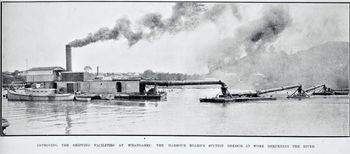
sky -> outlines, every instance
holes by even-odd
[[[236,38],[245,30],[241,27],[248,27],[253,24],[260,24],[255,22],[260,18],[267,7],[276,6],[287,10],[291,19],[288,25],[271,44],[275,50],[280,50],[289,53],[294,53],[328,41],[349,41],[349,5],[343,4],[235,4],[239,13],[226,10],[215,18],[215,22],[206,21],[197,25],[194,29],[181,31],[174,33],[166,32],[153,39],[142,39],[132,46],[128,45],[128,40],[122,37],[117,40],[98,41],[79,48],[72,48],[72,65],[73,71],[83,71],[84,66],[91,66],[95,72],[98,65],[101,72],[142,72],[149,69],[159,72],[196,73],[203,74],[208,72],[207,59],[212,53],[219,52],[217,44],[228,38]],[[76,39],[81,39],[103,27],[112,28],[118,19],[125,18],[130,19],[133,30],[138,31],[141,20],[145,14],[158,12],[165,19],[173,17],[173,3],[134,3],[110,2],[106,3],[76,2],[69,3],[4,3],[2,9],[2,71],[24,70],[32,67],[55,66],[65,67],[65,45]],[[209,8],[216,4],[203,4]]]

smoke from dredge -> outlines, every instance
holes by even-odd
[[[249,39],[253,42],[256,42],[260,40],[265,41],[271,41],[279,35],[291,22],[292,21],[287,11],[281,8],[272,8],[266,12],[258,24],[261,24],[261,27],[257,27],[257,28],[252,34]]]
[[[211,54],[209,60],[208,60],[210,72],[216,71],[233,65],[236,65],[236,61],[242,59],[242,57],[249,60],[249,62],[254,63],[258,60],[259,53],[265,52],[268,47],[277,40],[280,35],[286,28],[292,24],[292,18],[290,17],[288,9],[284,7],[265,7],[261,14],[261,17],[252,21],[245,23],[236,29],[237,32],[234,37],[223,40],[218,44],[219,51]],[[245,18],[242,15],[240,19]],[[221,53],[219,57],[217,53]]]
[[[147,14],[141,19],[137,23],[136,27],[141,27],[141,30],[135,31],[131,28],[132,24],[130,20],[126,18],[121,18],[116,21],[116,25],[112,28],[105,27],[101,28],[94,33],[89,33],[87,37],[81,39],[77,39],[67,44],[72,47],[82,47],[95,42],[109,40],[119,40],[122,36],[128,40],[129,46],[132,46],[138,42],[139,40],[146,39],[148,40],[158,38],[164,33],[175,34],[182,31],[188,31],[193,30],[203,23],[210,21],[215,22],[217,17],[222,14],[224,9],[229,8],[225,5],[217,4],[210,9],[209,9],[203,4],[197,3],[183,2],[179,2],[174,5],[172,9],[172,15],[168,19],[163,19],[161,13],[151,13]],[[232,13],[239,17],[236,6],[231,5]]]
[[[245,47],[246,51],[244,51],[248,54],[251,54],[251,52],[255,52],[259,51],[264,50],[265,47],[276,40],[279,36],[292,22],[288,9],[286,9],[282,7],[273,7],[264,11],[264,13],[262,17],[253,23],[253,25],[249,30],[245,41],[244,39],[243,46]]]

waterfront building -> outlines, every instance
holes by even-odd
[[[36,84],[34,85],[40,85],[41,88],[57,88],[57,84],[54,82],[62,80],[61,79],[61,73],[66,70],[65,69],[61,67],[56,66],[52,67],[35,67],[30,69],[26,71],[26,83],[30,85]]]

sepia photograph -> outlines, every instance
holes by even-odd
[[[35,2],[2,2],[1,43],[2,65],[1,136],[80,135],[124,136],[192,136],[239,137],[243,136],[274,137],[349,137],[349,3],[302,3],[216,2],[158,2],[154,1],[150,2],[40,2]]]

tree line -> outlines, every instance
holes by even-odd
[[[10,72],[8,71],[2,72],[2,83],[5,84],[21,83],[24,83],[26,80],[25,76],[21,75],[20,76],[20,71],[16,70],[14,72]]]

